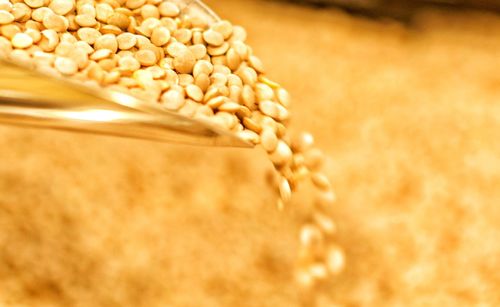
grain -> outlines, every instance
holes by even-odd
[[[122,13],[114,12],[107,19],[107,21],[108,25],[112,25],[117,27],[122,30],[126,30],[128,27],[130,23],[128,16]]]
[[[49,3],[49,8],[55,13],[59,15],[65,15],[72,11],[75,7],[75,1],[73,0],[52,0],[50,4]]]
[[[121,57],[118,62],[119,67],[121,71],[128,72],[134,72],[140,69],[141,67],[141,63],[135,58],[131,56],[124,56],[126,57]]]
[[[337,274],[341,272],[344,266],[345,260],[344,254],[342,251],[342,249],[337,246],[332,246],[327,250],[326,263],[329,271],[333,274]]]
[[[109,49],[112,53],[116,53],[118,49],[118,43],[115,35],[111,34],[106,34],[97,38],[95,42],[94,47],[96,50],[103,49]]]
[[[45,1],[43,0],[24,0],[25,3],[32,8],[39,8],[43,6]]]
[[[299,183],[309,179],[314,190],[311,211],[300,232],[300,244],[298,254],[297,281],[310,289],[331,275],[338,274],[345,264],[342,250],[332,242],[337,228],[328,213],[337,199],[327,175],[321,169],[325,159],[323,153],[314,146],[314,139],[310,133],[291,134],[288,129],[290,114],[290,95],[281,85],[264,75],[265,68],[262,62],[245,42],[248,33],[242,28],[224,20],[208,24],[199,18],[181,13],[180,7],[173,2],[156,0],[106,0],[97,2],[93,0],[38,0],[10,1],[0,0],[0,54],[13,61],[36,68],[43,73],[53,76],[65,76],[84,83],[97,85],[125,93],[152,103],[158,103],[166,109],[197,119],[204,119],[265,150],[278,173],[276,185],[278,208],[285,209]]]
[[[31,13],[31,8],[24,3],[20,2],[18,3],[13,4],[11,13],[14,17],[16,21],[22,22],[29,21],[29,20]],[[0,15],[2,14],[0,11]],[[0,24],[2,24],[1,22],[0,20]]]
[[[192,52],[188,49],[187,48],[179,51],[177,55],[174,59],[173,64],[174,68],[180,73],[191,73],[193,70],[193,68],[196,63],[196,59]]]
[[[206,56],[207,54],[207,48],[202,44],[194,44],[196,45],[189,46],[190,51],[192,52],[196,59],[196,60],[200,60]]]
[[[153,30],[151,37],[151,42],[155,45],[159,47],[166,45],[170,40],[171,37],[170,32],[166,27],[158,27]]]
[[[4,25],[12,23],[15,20],[14,15],[13,15],[9,12],[2,10],[0,10],[0,25]]]
[[[137,41],[137,39],[135,35],[127,32],[128,33],[123,33],[117,36],[117,38],[118,48],[121,50],[128,50],[132,48],[136,45]]]
[[[313,173],[311,177],[311,179],[314,185],[319,189],[323,191],[327,191],[331,189],[331,185],[329,180],[327,176],[321,173]]]
[[[12,39],[12,46],[16,48],[24,49],[30,47],[33,43],[33,39],[28,34],[24,33],[16,33]]]
[[[268,100],[267,100],[259,103],[259,109],[260,109],[262,113],[275,119],[279,117],[279,110],[277,105],[275,102]]]
[[[314,143],[314,137],[309,133],[305,133],[304,132],[296,134],[292,140],[292,147],[295,151],[300,152],[305,152],[313,147]]]
[[[154,52],[150,50],[144,49],[145,50],[140,50],[135,53],[135,57],[139,62],[141,65],[146,66],[151,66],[155,64],[156,64],[157,60],[156,56]]]
[[[170,90],[166,92],[161,96],[161,102],[167,109],[175,111],[182,107],[185,103],[184,94],[179,91],[175,90]]]
[[[286,178],[282,177],[279,184],[279,188],[281,199],[281,200],[286,204],[290,201],[292,196],[292,192],[289,181]]]
[[[161,16],[168,17],[176,17],[179,15],[180,11],[179,7],[173,3],[169,2],[162,2],[158,7]]]
[[[224,38],[222,34],[218,32],[211,29],[208,30],[203,32],[203,37],[204,41],[210,45],[215,46],[219,46],[223,44],[224,42]]]
[[[276,148],[274,152],[272,152],[270,156],[271,160],[275,165],[280,166],[286,165],[290,163],[293,155],[292,151],[286,142],[282,140],[278,140],[278,142]]]
[[[221,34],[226,41],[233,33],[233,28],[232,24],[228,21],[226,20],[222,20],[224,21],[221,21],[214,23],[211,27],[213,30]]]
[[[268,152],[273,152],[275,151],[278,144],[278,139],[275,133],[270,129],[264,129],[262,130],[261,139],[261,144],[264,149]]]
[[[101,33],[97,30],[93,28],[89,28],[85,27],[84,28],[80,28],[77,32],[77,36],[80,41],[83,41],[89,44],[89,45],[93,45],[96,41],[101,35]]]
[[[187,86],[186,87],[186,92],[187,96],[197,102],[201,102],[204,96],[202,91],[198,86],[191,84]]]
[[[65,75],[71,75],[75,74],[78,70],[78,66],[77,65],[74,61],[68,58],[62,57],[57,57],[54,63],[55,68],[61,73]]]

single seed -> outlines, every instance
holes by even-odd
[[[236,133],[237,136],[245,141],[255,144],[257,144],[260,142],[260,138],[258,134],[250,130],[243,130]]]
[[[220,86],[225,86],[227,83],[227,77],[223,74],[214,72],[211,76],[211,80],[212,84]]]
[[[32,11],[31,18],[34,21],[39,22],[43,22],[43,18],[44,18],[46,14],[53,14],[53,13],[49,8],[45,7],[41,7]]]
[[[176,17],[179,15],[180,11],[179,7],[175,4],[170,2],[163,1],[158,7],[160,14],[164,17]]]
[[[158,9],[155,5],[149,4],[147,4],[141,7],[141,14],[142,18],[146,19],[149,18],[154,18],[159,19],[160,17],[160,13]]]
[[[238,68],[241,63],[241,59],[237,52],[232,48],[230,48],[227,52],[226,58],[227,60],[228,67],[233,71],[234,71]]]
[[[213,46],[219,46],[223,44],[224,42],[224,38],[222,34],[211,29],[210,29],[203,32],[203,39],[209,44]]]
[[[166,27],[158,27],[153,30],[151,37],[151,42],[155,45],[159,47],[166,45],[170,40],[171,37],[170,32]]]
[[[279,110],[276,103],[272,101],[263,101],[259,103],[259,108],[262,112],[262,113],[275,119],[277,119],[279,116]]]
[[[161,96],[161,102],[167,109],[172,110],[177,110],[183,106],[185,102],[184,94],[179,91],[175,90],[170,90],[166,92]]]
[[[259,75],[258,77],[258,81],[266,84],[275,89],[280,88],[280,84],[277,83],[262,75]]]
[[[255,94],[251,86],[247,85],[245,85],[243,86],[242,95],[242,100],[245,105],[246,106],[251,110],[253,110],[255,107],[256,97],[255,99]]]
[[[0,25],[4,25],[12,23],[15,19],[14,15],[13,15],[9,12],[2,10],[0,10]]]
[[[85,51],[88,55],[94,52],[94,49],[87,43],[83,41],[79,41],[75,43],[75,47],[79,48]]]
[[[267,85],[263,83],[257,83],[255,87],[256,96],[258,101],[273,100],[274,100],[274,92],[272,88]]]
[[[289,108],[290,106],[290,96],[287,90],[286,90],[282,88],[278,88],[276,91],[276,96],[279,103],[286,108]]]
[[[97,20],[93,16],[84,14],[86,15],[78,15],[75,17],[75,21],[79,26],[86,27],[93,27],[97,25]]]
[[[300,152],[305,152],[310,149],[311,149],[314,144],[314,137],[309,133],[303,132],[294,136],[292,140],[292,147],[295,151]]]
[[[112,53],[116,53],[118,49],[118,43],[115,35],[111,34],[106,34],[97,38],[94,45],[94,48],[98,50],[99,49],[109,49]]]
[[[303,226],[302,227],[300,231],[300,241],[302,245],[306,247],[310,247],[322,242],[323,240],[323,236],[320,230],[317,226],[311,224],[307,224]]]
[[[100,28],[100,32],[103,34],[111,34],[118,35],[122,33],[122,30],[118,27],[114,25],[104,25]]]
[[[327,266],[321,263],[315,263],[311,265],[310,264],[309,271],[308,269],[310,275],[315,279],[318,280],[323,280],[327,278],[328,276],[328,271]]]
[[[159,79],[165,77],[166,73],[164,69],[160,68],[160,67],[155,65],[147,68],[145,69],[148,71],[152,74],[154,80],[155,79]]]
[[[264,129],[262,130],[261,139],[261,144],[264,149],[268,152],[273,152],[275,151],[278,144],[278,139],[276,135],[272,129]]]
[[[326,264],[331,274],[335,275],[341,272],[343,269],[345,265],[345,258],[344,254],[341,249],[337,246],[331,246],[328,250],[326,256]]]
[[[107,3],[100,3],[96,5],[96,17],[98,21],[103,22],[107,22],[108,18],[114,13],[112,6]]]
[[[256,121],[249,117],[245,117],[244,119],[243,117],[243,125],[247,128],[257,133],[261,133],[262,132],[262,128]],[[263,135],[261,135],[261,144],[265,143],[264,142],[262,139]],[[269,151],[274,151],[274,148],[271,150]]]
[[[46,52],[50,52],[54,50],[57,46],[58,45],[60,40],[58,35],[56,31],[48,29],[49,30],[44,30],[41,32],[42,36],[42,38],[39,44],[40,47]]]
[[[0,28],[0,32],[3,36],[5,38],[11,40],[17,33],[21,33],[21,28],[14,24],[8,24],[10,25],[5,25]]]
[[[264,68],[263,64],[260,59],[253,55],[249,57],[249,61],[248,61],[251,67],[255,69],[257,72],[262,73],[264,72]]]
[[[139,61],[135,58],[131,56],[127,56],[119,59],[118,63],[120,70],[128,72],[133,72],[139,70],[141,67],[141,65]]]
[[[24,3],[20,2],[14,4],[11,12],[14,17],[16,21],[20,21],[21,22],[26,21],[26,27],[28,25],[29,19],[31,16],[31,8]],[[0,24],[2,24],[1,21]],[[2,14],[1,12],[0,15]]]
[[[196,44],[188,47],[193,54],[197,60],[199,60],[203,58],[207,55],[207,48],[202,44]]]
[[[194,83],[204,92],[207,90],[210,85],[210,78],[207,74],[201,73],[195,77]]]
[[[61,73],[64,75],[71,75],[75,74],[78,70],[78,67],[76,63],[72,60],[68,58],[62,57],[57,57],[54,63],[55,68]]]
[[[198,75],[203,73],[204,74],[211,75],[214,69],[213,65],[208,61],[204,60],[198,60],[194,66],[193,71],[193,76],[198,76]]]
[[[143,6],[146,2],[146,0],[127,0],[125,3],[126,7],[130,9],[137,9]]]
[[[24,49],[29,47],[33,44],[33,40],[32,37],[25,33],[16,33],[12,39],[12,44],[15,48]]]
[[[180,73],[191,73],[196,62],[196,58],[190,50],[186,48],[186,49],[181,50],[178,55],[174,58],[173,65],[176,70]]]
[[[326,191],[327,191],[331,189],[331,184],[327,176],[321,173],[313,173],[311,179],[314,185],[321,190]]]
[[[13,6],[11,2],[8,1],[10,0],[0,0],[0,10],[6,11],[10,12],[13,8]]]
[[[146,49],[142,49],[144,50],[140,50],[135,54],[135,58],[139,61],[141,65],[146,66],[151,66],[155,64],[156,64],[157,60],[155,53],[153,51]]]
[[[240,109],[240,105],[238,103],[232,102],[231,101],[225,103],[219,107],[219,110],[222,111],[230,113],[234,113],[238,111]]]
[[[90,57],[91,60],[98,61],[107,58],[112,54],[111,50],[107,49],[98,49],[100,50],[96,50]]]
[[[247,84],[253,86],[257,81],[257,74],[255,70],[253,68],[249,67],[244,67],[244,68],[237,71],[237,75],[241,78],[244,84]]]
[[[108,17],[107,22],[109,25],[113,25],[121,29],[122,30],[126,30],[128,27],[130,23],[129,17],[126,15],[121,13],[117,13],[115,12]]]
[[[331,218],[325,214],[324,214],[320,212],[316,212],[313,216],[314,220],[316,224],[325,234],[329,235],[333,235],[337,232],[337,228],[335,224]]]
[[[68,21],[65,17],[61,16],[51,13],[46,13],[43,19],[43,24],[47,29],[51,29],[61,33],[66,31],[67,30],[69,26],[69,22]]]
[[[169,44],[166,49],[167,52],[170,56],[175,57],[180,56],[187,48],[184,44],[177,42],[173,42]]]
[[[80,28],[77,32],[78,39],[87,43],[92,46],[101,35],[101,33],[97,30],[93,28],[87,28],[83,27],[85,28]]]
[[[286,178],[282,177],[279,184],[279,188],[281,200],[283,200],[284,204],[287,204],[291,199],[292,193],[289,181]]]
[[[219,96],[214,98],[213,98],[209,100],[206,104],[208,106],[213,109],[215,109],[219,107],[227,101],[227,98],[223,96]]]
[[[242,91],[242,87],[241,86],[233,85],[231,86],[229,86],[229,98],[234,101],[239,103],[241,95]],[[246,108],[247,110],[249,109],[247,108]],[[227,81],[227,78],[226,79]]]
[[[87,15],[93,18],[97,17],[96,16],[96,11],[94,5],[91,3],[82,2],[84,3],[82,4],[77,5],[77,14],[80,15]]]
[[[277,144],[277,146],[275,150],[270,156],[272,162],[276,165],[280,166],[289,164],[291,161],[293,153],[292,152],[290,148],[284,141],[280,140],[279,140]]]
[[[223,38],[227,40],[232,34],[233,32],[233,28],[232,24],[228,21],[227,20],[223,20],[223,21],[216,22],[213,26],[212,24],[212,29],[217,32],[218,32],[223,35]]]
[[[186,92],[187,96],[195,101],[200,102],[202,101],[203,97],[204,96],[202,91],[198,86],[191,84],[186,87]]]
[[[49,8],[55,13],[59,15],[65,15],[74,10],[75,6],[75,1],[73,0],[52,0],[50,4],[49,3]]]
[[[43,6],[45,1],[43,0],[24,0],[25,3],[32,8],[39,8]]]
[[[209,46],[207,49],[207,53],[211,56],[220,56],[226,54],[226,53],[229,49],[229,44],[226,42],[225,42],[221,45],[216,47],[213,46]]]
[[[192,36],[192,34],[191,30],[187,29],[177,29],[177,30],[173,32],[173,37],[179,42],[184,44],[188,44],[191,40]]]

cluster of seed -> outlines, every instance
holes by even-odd
[[[231,25],[228,21],[208,22],[200,18],[182,13],[182,9],[173,2],[156,0],[0,0],[0,54],[12,61],[26,65],[50,75],[64,77],[126,93],[162,105],[167,109],[191,117],[207,120],[237,134],[242,139],[262,147],[268,154],[279,174],[280,207],[288,202],[298,183],[310,179],[316,188],[317,196],[309,222],[302,228],[300,236],[301,244],[297,279],[304,287],[312,287],[329,276],[337,273],[343,268],[343,253],[332,241],[336,226],[327,213],[336,199],[329,180],[321,171],[323,154],[313,146],[313,137],[305,132],[292,139],[287,130],[290,102],[289,93],[278,84],[265,77],[263,65],[245,42],[246,34],[243,28]]]

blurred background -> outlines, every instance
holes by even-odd
[[[332,211],[339,228],[338,240],[347,253],[346,271],[321,289],[316,306],[500,306],[500,18],[497,1],[447,1],[441,5],[422,5],[423,1],[322,1],[206,0],[219,15],[247,28],[250,44],[265,63],[270,77],[289,89],[294,98],[292,129],[311,131],[328,157],[326,172],[333,181],[340,201]],[[309,205],[310,190],[305,186],[285,212],[276,211],[274,190],[264,180],[272,169],[263,152],[235,149],[198,148],[134,140],[0,126],[0,306],[301,306],[292,277],[298,230]]]

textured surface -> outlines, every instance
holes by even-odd
[[[411,28],[388,22],[357,19],[335,11],[316,11],[297,6],[249,1],[207,1],[222,15],[248,28],[252,45],[267,65],[270,76],[289,88],[294,96],[295,128],[311,130],[328,156],[327,172],[336,185],[340,203],[333,211],[339,226],[339,238],[348,256],[347,270],[334,282],[326,286],[319,304],[330,307],[333,301],[349,306],[500,306],[500,225],[500,74],[500,17],[488,14],[427,12],[419,15]],[[305,186],[291,208],[283,214],[275,211],[273,191],[264,180],[271,167],[261,152],[221,149],[202,149],[112,138],[7,127],[0,128],[0,306],[297,306],[297,296],[290,280],[296,243],[295,237],[309,191]]]

